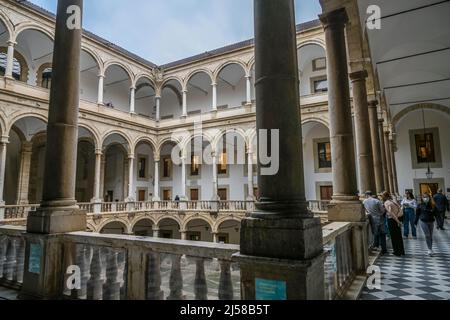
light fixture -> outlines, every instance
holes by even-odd
[[[431,171],[430,166],[431,165],[428,165],[428,169],[426,173],[427,179],[431,180],[432,179],[433,179],[434,172]]]
[[[426,176],[428,180],[434,179],[433,178],[434,173],[431,170],[430,166],[428,150],[426,145],[425,146],[425,147],[427,155],[427,160],[428,164],[427,165],[427,169]],[[423,138],[426,144],[426,127],[425,114],[424,107],[422,107],[422,108],[423,128],[424,132]]]

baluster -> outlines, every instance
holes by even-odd
[[[231,276],[231,263],[230,261],[220,260],[221,274],[220,273],[219,288],[219,300],[233,300],[234,296],[233,290],[233,286]]]
[[[181,269],[181,255],[172,255],[172,261],[170,279],[169,285],[170,287],[170,294],[168,298],[166,299],[171,300],[184,300],[183,291],[183,279]]]
[[[118,253],[111,249],[107,257],[106,276],[106,281],[104,285],[104,295],[103,300],[120,300],[120,284],[121,284],[118,280],[118,273],[119,269],[118,258]]]
[[[77,291],[77,297],[78,299],[87,297],[87,285],[89,277],[88,271],[89,269],[89,262],[90,250],[84,245],[78,245],[77,248],[76,262],[80,269],[81,275],[81,289]]]
[[[195,276],[194,287],[195,299],[203,301],[204,300],[208,300],[208,291],[206,279],[205,270],[204,259],[202,258],[195,258],[196,264],[196,272]]]
[[[16,269],[15,274],[16,272],[15,282],[20,283],[24,282],[23,281],[24,268],[25,260],[25,243],[24,239],[20,238],[19,238],[17,242],[16,252],[17,260]]]
[[[6,253],[5,272],[5,279],[11,281],[15,280],[14,279],[15,267],[17,262],[16,257],[16,239],[14,238],[10,238],[7,247]]]
[[[161,289],[161,271],[160,273],[161,265],[161,257],[159,253],[150,253],[148,257],[148,266],[147,270],[148,274],[147,295],[147,300],[164,300],[164,293]]]
[[[91,261],[90,272],[90,278],[87,284],[87,300],[102,300],[103,296],[103,289],[102,291],[103,286],[102,271],[103,267],[102,265],[101,248],[93,248],[93,256]]]

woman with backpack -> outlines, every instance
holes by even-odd
[[[401,206],[393,200],[391,195],[387,192],[382,193],[382,197],[387,214],[388,218],[388,222],[389,230],[391,238],[392,245],[394,252],[393,254],[396,256],[405,256],[405,251],[403,241],[401,228],[402,224],[399,219],[401,215]]]

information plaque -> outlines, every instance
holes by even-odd
[[[268,280],[256,278],[255,284],[256,300],[276,301],[279,300],[287,300],[287,289],[286,282],[284,281]]]

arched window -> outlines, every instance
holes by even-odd
[[[51,68],[47,68],[43,71],[42,76],[41,87],[48,89],[50,89],[51,86],[52,70]]]

